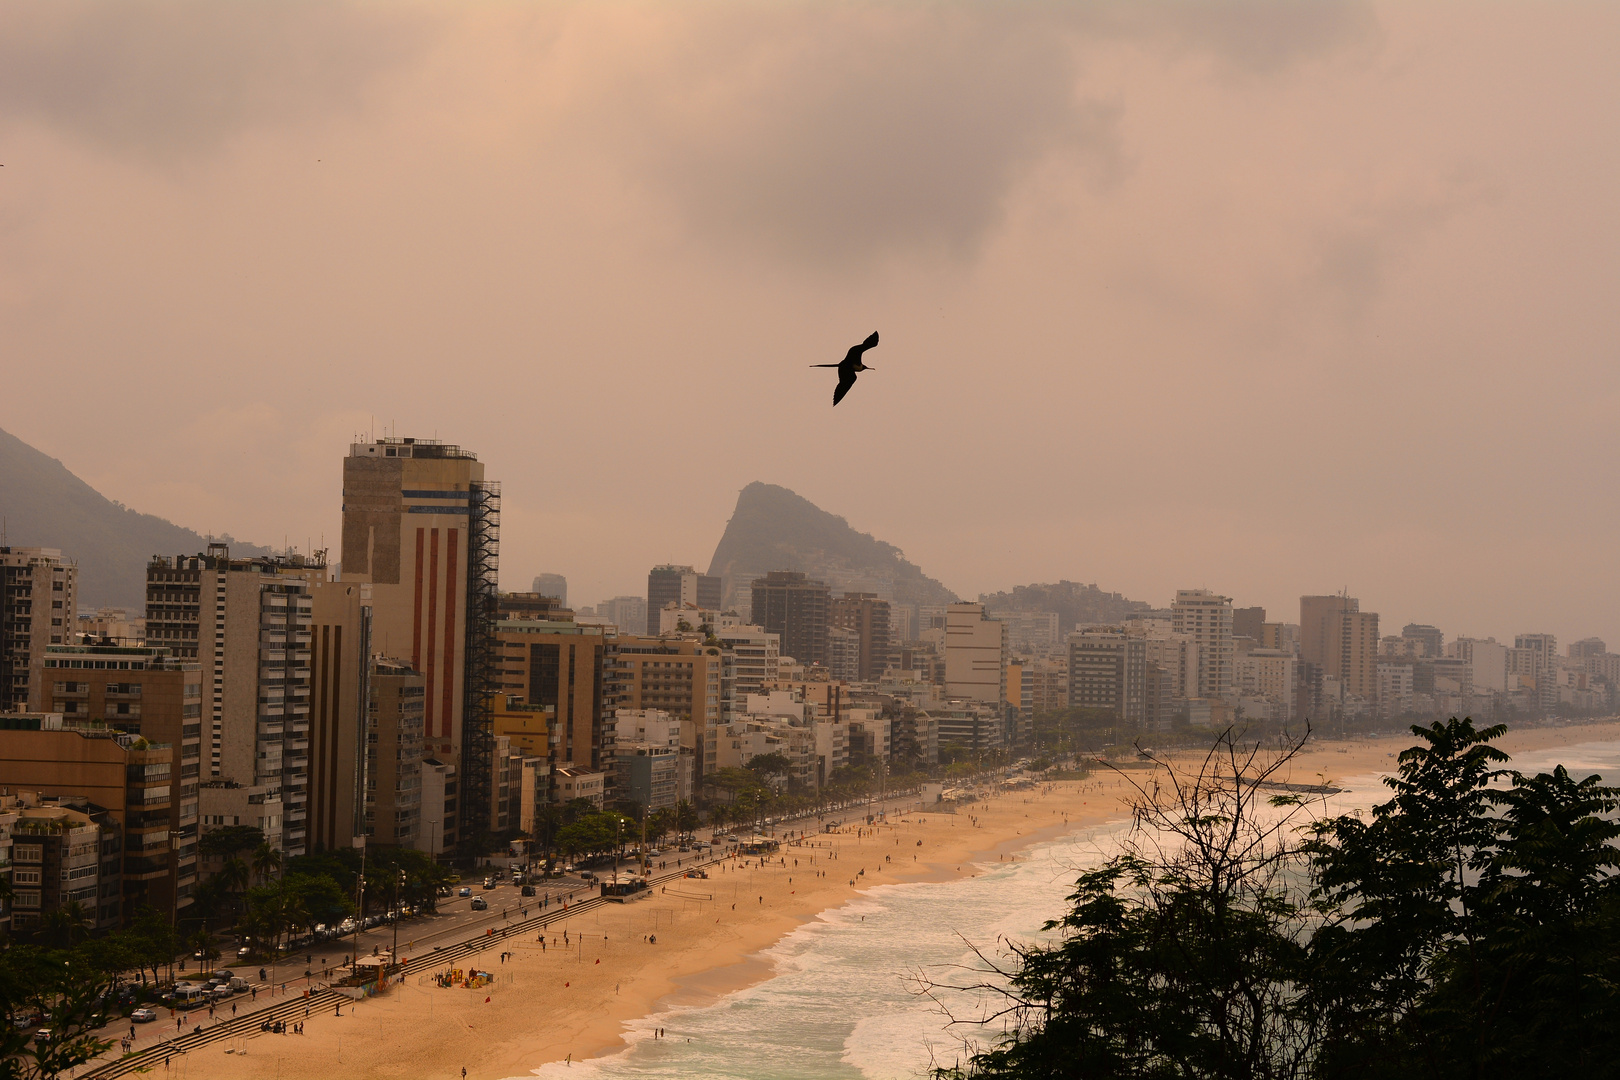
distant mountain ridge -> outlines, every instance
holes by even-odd
[[[0,429],[0,516],[5,519],[6,541],[11,547],[56,547],[79,565],[79,602],[85,607],[116,606],[144,610],[146,564],[153,554],[201,553],[209,542],[203,535],[153,515],[140,513],[104,497],[56,460]],[[270,549],[238,542],[225,535],[214,540],[231,544],[233,555],[269,555]]]
[[[1077,623],[1110,623],[1151,610],[1153,606],[1145,602],[1129,600],[1121,594],[1104,592],[1096,584],[1082,584],[1064,580],[1054,584],[1036,584],[1017,586],[1008,591],[979,595],[988,612],[1008,611],[1055,612],[1059,614],[1060,632],[1066,634],[1074,629]]]
[[[754,481],[743,490],[712,559],[708,573],[722,578],[726,606],[742,608],[751,580],[773,570],[798,570],[827,583],[835,594],[858,591],[871,592],[895,602],[912,605],[946,604],[958,600],[956,594],[906,559],[900,548],[853,529],[845,519],[823,510],[790,489]]]

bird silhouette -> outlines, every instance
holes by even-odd
[[[861,343],[851,347],[843,360],[836,364],[823,364],[809,365],[815,367],[833,367],[839,369],[839,381],[833,397],[833,403],[836,407],[855,383],[859,372],[866,370],[874,370],[862,362],[863,353],[879,344],[879,334],[874,332]]]

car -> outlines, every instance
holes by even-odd
[[[458,889],[457,893],[458,897],[464,898],[472,896],[472,888],[463,886]]]
[[[496,888],[496,881],[492,878],[485,878],[481,887],[486,891]]]
[[[593,872],[589,870],[583,870],[579,872],[578,876],[584,880],[589,881],[595,880],[595,876]]]
[[[487,910],[488,906],[486,901],[481,897],[474,897],[470,906],[472,910],[478,911]]]
[[[525,897],[532,897],[536,895],[536,889],[534,885],[525,884],[520,887],[520,894]]]
[[[41,1028],[35,1032],[33,1038],[35,1043],[40,1046],[46,1045],[52,1039],[52,1031],[48,1028]]]
[[[238,959],[247,959],[251,953],[251,948],[244,946],[238,949],[236,954]]]
[[[134,1010],[130,1015],[131,1020],[138,1023],[153,1022],[158,1019],[158,1015],[156,1011],[149,1008],[142,1007]]]

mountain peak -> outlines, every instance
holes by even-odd
[[[865,591],[902,604],[942,604],[956,601],[956,595],[906,559],[900,548],[854,529],[843,517],[828,513],[788,488],[756,481],[743,489],[711,562],[709,574],[723,578],[725,603],[734,607],[753,579],[773,570],[799,570],[827,583],[835,593]]]
[[[144,610],[146,565],[153,554],[189,554],[203,551],[209,541],[198,533],[153,515],[140,513],[106,498],[70,471],[63,463],[36,449],[0,429],[0,513],[6,520],[7,543],[14,547],[56,547],[79,566],[79,600],[86,607],[115,606]],[[269,549],[233,542],[233,554],[251,555],[266,554]]]

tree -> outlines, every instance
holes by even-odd
[[[279,849],[273,848],[267,841],[260,843],[254,852],[251,865],[254,874],[258,879],[261,885],[268,881],[272,876],[281,870],[282,864],[282,854]]]
[[[650,842],[657,844],[670,832],[674,825],[675,815],[673,809],[658,809],[647,815],[645,829],[646,835]]]
[[[71,900],[46,913],[42,920],[42,928],[37,936],[47,945],[56,948],[69,948],[88,937],[90,930],[89,917],[79,901]]]
[[[1133,780],[1135,828],[1126,840],[1123,853],[1080,877],[1067,915],[1045,926],[1062,934],[1057,944],[1016,946],[1010,971],[982,955],[992,979],[960,985],[928,984],[927,990],[993,994],[1002,1004],[973,1021],[1006,1021],[1011,1031],[998,1045],[973,1053],[966,1070],[941,1070],[941,1075],[1000,1077],[1286,1077],[1299,1075],[1312,1047],[1309,1022],[1299,1014],[1297,978],[1305,955],[1303,928],[1296,918],[1302,899],[1288,877],[1302,859],[1289,831],[1298,806],[1273,814],[1259,786],[1297,753],[1299,740],[1266,755],[1256,746],[1244,747],[1231,730],[1222,734],[1195,772],[1184,773],[1162,761],[1146,782]]]
[[[1399,776],[1387,780],[1396,797],[1374,809],[1369,821],[1344,816],[1320,824],[1312,847],[1319,907],[1328,920],[1313,942],[1316,1006],[1326,1026],[1320,1074],[1326,1077],[1612,1075],[1620,1043],[1620,885],[1615,812],[1620,793],[1591,776],[1575,782],[1563,767],[1532,777],[1500,768],[1509,758],[1490,743],[1506,730],[1454,719],[1412,729],[1423,741],[1399,756]],[[1506,776],[1513,782],[1506,789],[1492,785]]]
[[[689,834],[696,830],[700,823],[699,813],[689,802],[682,800],[676,805],[674,818],[676,827],[682,834]]]
[[[251,826],[233,825],[204,833],[199,839],[198,845],[199,853],[205,856],[236,856],[248,851],[253,851],[266,843],[265,835],[261,829]]]
[[[1363,818],[1349,815],[1304,823],[1307,795],[1261,796],[1259,786],[1276,768],[1239,751],[1230,731],[1190,778],[1164,767],[1137,789],[1136,825],[1122,855],[1081,876],[1055,943],[1017,948],[1006,972],[986,958],[989,979],[964,986],[927,985],[929,991],[965,990],[996,995],[1005,1005],[985,1018],[1009,1022],[1009,1035],[953,1073],[998,1077],[1471,1078],[1615,1076],[1620,1067],[1620,790],[1560,768],[1532,776],[1506,770],[1508,758],[1490,743],[1503,732],[1455,719],[1413,729],[1420,741],[1399,756],[1392,797]]]
[[[105,1051],[112,1043],[95,1034],[110,1018],[117,977],[97,970],[72,950],[44,950],[33,946],[13,946],[5,952],[5,963],[0,965],[0,1013],[7,1015],[49,1012],[52,1037],[42,1045],[32,1043],[33,1028],[0,1024],[0,1080],[54,1080]]]

